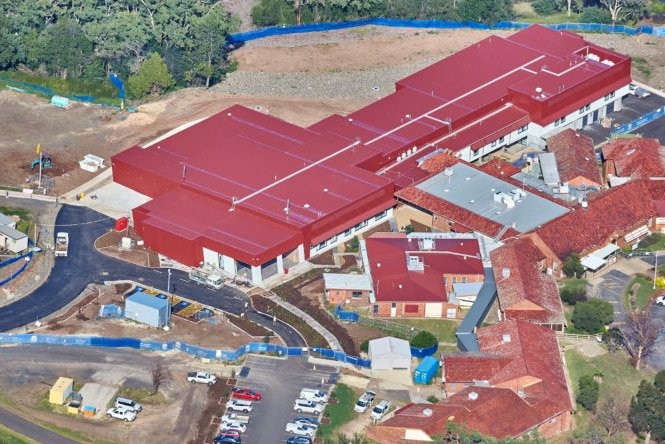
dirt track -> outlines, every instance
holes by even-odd
[[[212,115],[236,103],[263,110],[292,123],[307,126],[333,113],[347,114],[373,101],[377,97],[360,97],[346,98],[337,87],[324,90],[321,97],[312,97],[295,88],[275,88],[269,94],[263,90],[263,95],[250,94],[246,91],[256,91],[249,85],[241,95],[223,84],[210,90],[190,89],[176,92],[158,101],[139,106],[136,114],[76,103],[70,110],[57,109],[38,97],[11,91],[0,91],[0,119],[4,124],[0,140],[0,150],[3,160],[0,164],[0,185],[22,188],[32,172],[29,165],[36,156],[35,147],[38,143],[54,157],[54,167],[44,172],[55,179],[54,194],[60,195],[91,178],[92,174],[79,169],[78,162],[85,154],[92,153],[109,160],[111,156],[134,144],[145,142],[188,121]],[[400,75],[431,63],[488,36],[491,32],[482,30],[436,31],[396,28],[364,27],[349,30],[275,37],[250,42],[232,54],[239,62],[238,76],[260,73],[278,73],[282,75],[317,76],[347,74],[342,85],[361,81],[369,75],[383,84],[376,95],[390,94],[392,84]],[[634,70],[634,76],[657,88],[665,87],[665,39],[645,36],[629,37],[596,34],[587,36],[589,40],[649,61],[652,73],[648,80],[638,71]],[[510,32],[496,33],[505,36]]]

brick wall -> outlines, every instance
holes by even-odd
[[[464,283],[462,282],[471,283],[484,282],[484,274],[466,274],[462,275],[458,274],[444,274],[443,277],[445,283],[446,291],[449,292],[453,292],[453,284],[456,283]]]
[[[395,216],[399,230],[408,225],[411,225],[413,221],[418,223],[427,227],[432,227],[432,217],[431,215],[406,205],[400,205],[395,211]]]
[[[346,304],[347,300],[349,301],[349,305],[360,305],[360,306],[369,304],[369,291],[361,291],[361,297],[355,299],[353,296],[354,291],[360,291],[358,290],[329,289],[325,291],[328,299],[331,304]]]

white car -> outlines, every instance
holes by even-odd
[[[665,306],[665,295],[663,295],[656,298],[655,303],[656,305]]]
[[[323,411],[323,405],[319,403],[313,401],[302,399],[296,399],[294,403],[294,410],[300,413],[309,413],[318,414]]]
[[[222,422],[220,426],[220,431],[236,430],[240,433],[245,433],[246,431],[246,424],[238,422]]]
[[[113,408],[109,408],[106,412],[106,416],[110,417],[123,420],[129,422],[134,421],[136,417],[136,412],[132,411],[122,408],[115,407]]]
[[[354,411],[360,413],[364,413],[369,408],[373,405],[376,393],[368,390],[358,399],[354,407]]]
[[[315,434],[315,429],[303,424],[293,423],[287,423],[285,429],[286,432],[297,435],[302,436],[306,436],[310,438],[313,438]]]

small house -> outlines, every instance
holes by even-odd
[[[411,363],[411,351],[409,342],[403,339],[399,339],[394,337],[384,337],[369,341],[369,348],[368,352],[371,363],[371,370],[383,370],[410,369]]]
[[[153,327],[160,328],[168,324],[169,317],[170,304],[168,300],[155,297],[139,291],[128,297],[126,300],[124,313],[125,318],[149,325]]]
[[[73,388],[73,379],[64,377],[59,377],[55,384],[51,387],[49,394],[49,401],[51,404],[64,405],[72,392]]]
[[[361,274],[349,274],[323,273],[326,298],[330,304],[368,305],[373,298],[372,285],[371,280],[369,275]]]
[[[10,217],[0,213],[0,249],[5,249],[14,253],[18,253],[28,248],[28,235],[16,229],[16,221]]]

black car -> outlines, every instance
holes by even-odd
[[[241,444],[241,437],[237,436],[221,434],[215,437],[213,443],[216,444]]]
[[[311,444],[312,440],[308,437],[304,436],[292,436],[287,439],[287,444]]]

